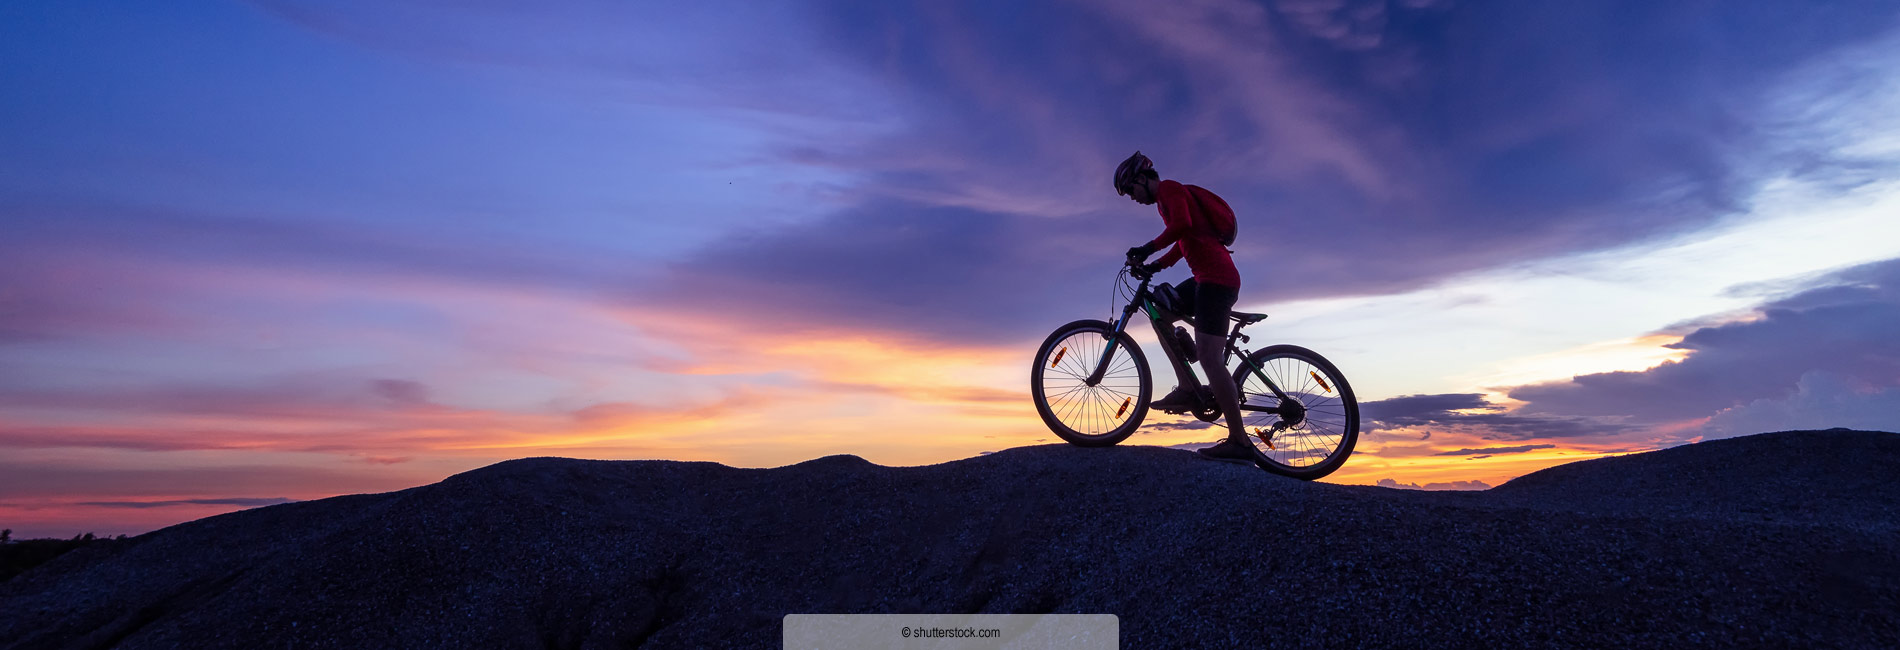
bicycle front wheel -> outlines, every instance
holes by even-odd
[[[1147,412],[1152,388],[1148,365],[1139,347],[1125,333],[1110,340],[1114,330],[1107,322],[1081,319],[1063,326],[1050,335],[1036,352],[1031,378],[1031,391],[1038,413],[1053,432],[1071,444],[1087,447],[1111,446],[1127,438],[1139,427]],[[1107,354],[1107,369],[1099,382],[1090,386],[1086,380],[1096,369]]]
[[[1359,414],[1356,399],[1349,384],[1334,365],[1316,353],[1298,346],[1277,344],[1252,353],[1233,369],[1234,379],[1239,388],[1245,425],[1260,458],[1260,466],[1272,473],[1313,481],[1337,470],[1353,452],[1359,430]],[[1262,434],[1270,435],[1271,444],[1261,438]],[[1272,408],[1277,412],[1265,412],[1259,408]]]

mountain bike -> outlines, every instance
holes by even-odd
[[[1078,320],[1057,328],[1037,349],[1031,376],[1032,395],[1039,414],[1052,431],[1070,444],[1086,447],[1112,446],[1132,436],[1148,414],[1153,382],[1146,355],[1125,328],[1137,309],[1146,314],[1180,384],[1192,389],[1196,403],[1188,410],[1166,412],[1190,415],[1213,424],[1223,416],[1213,397],[1191,369],[1196,353],[1189,329],[1174,325],[1178,320],[1193,325],[1191,313],[1166,282],[1151,288],[1152,275],[1137,265],[1124,265],[1116,279],[1115,302],[1128,299],[1117,321]],[[1293,345],[1273,345],[1254,351],[1239,347],[1251,340],[1239,329],[1263,321],[1268,315],[1235,311],[1230,314],[1233,324],[1220,367],[1236,359],[1229,378],[1239,388],[1241,410],[1258,467],[1274,473],[1306,480],[1320,479],[1338,469],[1352,452],[1359,432],[1358,403],[1347,380],[1332,363],[1311,350]]]

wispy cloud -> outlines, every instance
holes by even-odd
[[[1520,387],[1509,391],[1510,397],[1527,403],[1517,412],[1576,417],[1623,415],[1649,424],[1708,418],[1722,411],[1760,401],[1782,400],[1796,394],[1806,376],[1811,401],[1823,390],[1847,401],[1879,401],[1886,389],[1900,385],[1900,341],[1891,335],[1900,329],[1900,259],[1843,270],[1798,293],[1763,304],[1752,319],[1695,329],[1670,347],[1689,351],[1684,359],[1640,372],[1619,372],[1580,376],[1568,381]],[[1883,427],[1900,429],[1900,420],[1887,420]],[[1851,391],[1823,387],[1828,385],[1852,386]],[[1864,424],[1882,424],[1881,420],[1855,419]],[[1842,409],[1841,417],[1853,417],[1854,409]]]
[[[1492,447],[1472,449],[1470,448],[1439,452],[1434,455],[1442,456],[1470,456],[1521,453],[1541,449],[1548,449],[1556,447],[1551,444],[1534,444],[1527,445],[1504,447]]]
[[[1415,483],[1402,483],[1392,478],[1381,478],[1374,484],[1380,487],[1422,490],[1489,490],[1491,486],[1481,481],[1474,480],[1442,482],[1433,482],[1422,485]]]
[[[1113,196],[1105,179],[1116,161],[1137,147],[1155,156],[1164,175],[1214,188],[1242,213],[1243,302],[1324,301],[1433,287],[1471,273],[1689,232],[1737,212],[1782,178],[1859,187],[1890,175],[1882,152],[1795,130],[1790,124],[1866,122],[1827,108],[1891,72],[1891,52],[1864,49],[1894,24],[1892,3],[1692,5],[1627,2],[1474,6],[1436,2],[1204,0],[1160,10],[1138,2],[692,4],[657,13],[640,4],[590,1],[530,7],[349,0],[322,4],[262,1],[98,16],[51,5],[29,8],[71,29],[8,31],[22,63],[0,74],[26,101],[1,107],[0,240],[0,446],[10,451],[0,490],[86,498],[99,510],[185,512],[233,489],[303,498],[330,489],[404,488],[463,465],[526,452],[688,458],[767,466],[834,452],[916,464],[1047,439],[1024,397],[1027,349],[1059,322],[1107,315],[1118,252],[1160,230],[1155,213]],[[1746,321],[1719,314],[1668,333],[1675,363],[1623,374],[1557,368],[1575,380],[1505,388],[1515,402],[1488,402],[1476,384],[1417,387],[1395,377],[1457,368],[1393,355],[1348,370],[1393,398],[1365,400],[1365,450],[1341,476],[1447,483],[1496,478],[1581,455],[1846,413],[1879,425],[1893,398],[1891,269],[1789,288]],[[1322,325],[1394,340],[1391,307],[1373,304]],[[1204,435],[1199,422],[1152,424],[1156,445]]]
[[[1619,414],[1553,415],[1526,413],[1488,402],[1483,394],[1415,395],[1368,402],[1361,405],[1364,432],[1374,435],[1387,431],[1403,429],[1428,431],[1434,427],[1476,432],[1488,438],[1519,440],[1550,438],[1577,438],[1610,436],[1639,430]]]
[[[91,501],[77,502],[73,505],[88,507],[145,509],[189,505],[221,505],[238,506],[247,508],[282,504],[295,502],[295,500],[284,498],[254,498],[232,497],[230,498],[215,498],[145,501]]]
[[[1879,7],[1870,4],[1795,28],[1767,9],[1731,11],[1713,29],[1704,8],[1658,8],[1628,4],[1465,8],[1412,4],[1205,2],[1158,14],[1137,3],[919,7],[820,4],[756,15],[715,4],[666,18],[682,30],[710,28],[749,46],[701,57],[659,56],[672,36],[640,45],[607,36],[624,9],[605,4],[544,11],[444,12],[426,5],[310,7],[263,3],[298,23],[378,48],[485,65],[547,67],[600,78],[695,88],[710,100],[740,105],[779,94],[769,85],[688,83],[694,77],[766,80],[786,66],[851,71],[853,80],[817,79],[788,104],[870,83],[898,123],[868,138],[834,139],[782,149],[759,164],[849,170],[851,197],[833,216],[757,232],[740,244],[716,242],[678,268],[676,296],[710,310],[737,303],[806,321],[847,313],[881,329],[943,323],[942,335],[995,339],[1016,331],[978,318],[956,298],[1032,296],[1047,298],[988,311],[1044,321],[1074,313],[1073,287],[1090,285],[1085,259],[1105,260],[1158,225],[1112,200],[1101,178],[1128,149],[1155,152],[1164,170],[1215,188],[1273,237],[1271,246],[1240,247],[1252,301],[1396,290],[1485,266],[1619,243],[1703,223],[1733,210],[1769,171],[1737,161],[1751,152],[1749,103],[1795,63],[1877,33]],[[1730,55],[1771,43],[1775,56],[1680,57],[1686,34]],[[1267,282],[1262,273],[1290,267],[1326,282]],[[1525,25],[1544,27],[1550,36],[1524,40]],[[1618,53],[1580,60],[1578,51]],[[1023,39],[1000,23],[1038,34]]]

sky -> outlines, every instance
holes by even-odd
[[[696,460],[768,468],[841,453],[892,466],[933,464],[1057,440],[1034,414],[1026,375],[1037,344],[1061,323],[1113,315],[1113,280],[1124,250],[1161,232],[1159,215],[1112,192],[1113,167],[1135,149],[1152,156],[1161,175],[1218,192],[1239,214],[1240,309],[1272,315],[1248,330],[1255,342],[1300,344],[1328,356],[1354,384],[1366,420],[1355,456],[1326,482],[1475,490],[1565,462],[1768,431],[1835,427],[1900,429],[1900,4],[1885,2],[1475,2],[1424,0],[869,2],[441,2],[418,0],[62,3],[30,0],[0,4],[0,520],[17,537],[137,533],[245,507],[419,486],[498,461],[528,456]],[[1220,433],[1158,412],[1127,444],[1178,446],[1215,441]]]

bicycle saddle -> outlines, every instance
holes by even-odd
[[[1269,315],[1258,313],[1251,313],[1234,311],[1230,311],[1230,318],[1243,326],[1253,324],[1265,319]]]

